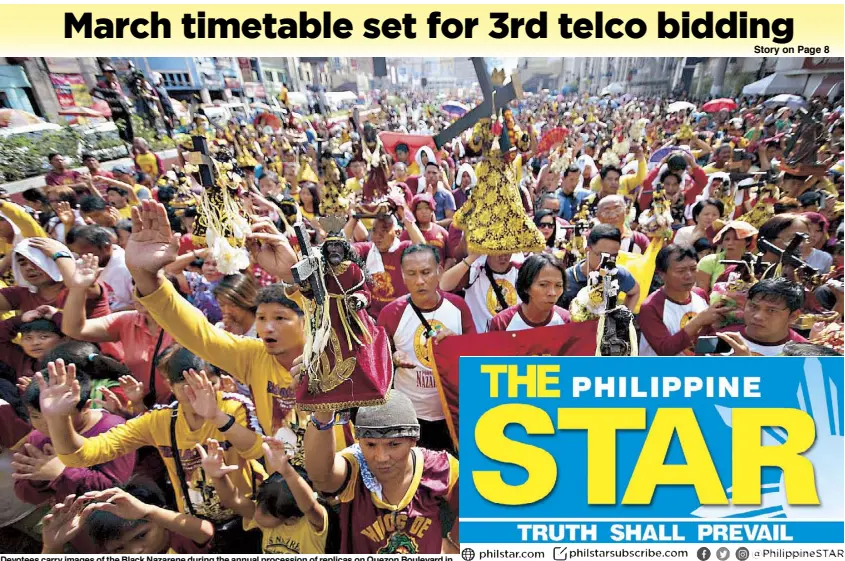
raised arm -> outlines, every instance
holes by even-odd
[[[180,297],[172,286],[164,277],[163,268],[175,260],[178,248],[177,238],[172,236],[169,223],[163,206],[153,201],[143,201],[141,207],[133,207],[133,230],[126,249],[126,263],[135,282],[140,301],[154,320],[180,344],[193,353],[228,372],[240,380],[247,382],[246,377],[250,369],[249,362],[256,348],[263,348],[263,341],[239,337],[209,324],[202,312]],[[278,276],[281,269],[286,263],[283,258],[278,262],[270,258],[258,263],[271,275]]]
[[[212,423],[221,431],[225,430],[227,439],[245,459],[256,459],[260,457],[262,441],[261,436],[246,427],[247,421],[242,415],[232,415],[223,411],[220,407],[220,402],[217,394],[204,371],[196,372],[193,368],[182,373],[188,386],[187,398],[195,412],[208,422]]]
[[[76,378],[76,368],[74,364],[65,367],[64,362],[60,359],[48,364],[49,380],[45,381],[40,372],[35,375],[35,382],[39,385],[41,413],[47,422],[52,442],[60,460],[68,467],[87,467],[107,462],[131,452],[144,445],[152,445],[153,441],[149,428],[151,420],[149,415],[133,419],[124,424],[114,426],[108,431],[90,439],[81,436],[72,425],[71,417],[81,398],[80,384]]]
[[[65,278],[65,284],[70,288],[65,302],[61,328],[66,335],[75,339],[92,342],[117,342],[116,338],[112,337],[108,330],[108,326],[110,322],[109,316],[89,320],[86,316],[85,304],[89,289],[94,284],[99,273],[98,258],[91,254],[87,254],[77,261],[77,266],[73,276]]]
[[[212,523],[188,514],[173,511],[145,503],[121,489],[113,488],[91,496],[92,504],[87,508],[109,512],[125,520],[147,520],[165,528],[169,531],[185,537],[198,544],[206,544],[214,535],[214,527]]]
[[[304,456],[306,468],[309,477],[317,490],[328,493],[333,493],[338,491],[344,486],[350,469],[346,461],[340,454],[336,453],[336,446],[334,430],[327,425],[333,421],[336,413],[329,411],[327,412],[314,412],[313,416],[321,426],[322,431],[312,422],[308,423],[304,440]]]
[[[20,229],[21,234],[23,238],[38,237],[48,237],[48,235],[36,220],[31,216],[20,206],[9,201],[0,200],[0,210],[7,219]]]
[[[422,233],[418,227],[412,214],[403,206],[397,208],[396,213],[408,233],[411,240],[414,244],[426,244],[426,241]]]
[[[440,282],[440,289],[449,292],[456,290],[460,285],[462,280],[469,272],[473,263],[482,256],[476,254],[470,254],[464,259],[458,262],[452,267],[442,274]]]
[[[327,512],[324,506],[317,501],[311,488],[289,463],[289,458],[282,442],[273,438],[264,438],[263,450],[268,470],[278,472],[285,480],[294,497],[297,506],[317,532],[322,532],[325,528],[327,517]]]
[[[240,470],[239,466],[231,466],[225,465],[223,453],[217,441],[209,438],[206,442],[208,450],[198,443],[196,449],[200,456],[202,467],[208,477],[212,479],[222,505],[232,510],[245,519],[252,519],[255,513],[255,503],[238,491],[231,481],[227,474]]]

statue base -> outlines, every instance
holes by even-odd
[[[357,407],[380,405],[385,403],[387,394],[393,382],[393,362],[387,335],[383,328],[376,328],[372,343],[358,347],[353,358],[349,357],[343,360],[355,360],[354,369],[343,381],[336,385],[330,383],[331,390],[314,392],[309,390],[310,373],[304,372],[297,389],[296,402],[298,408],[305,411],[341,411]],[[325,387],[327,380],[320,381]],[[337,368],[336,364],[329,379]]]

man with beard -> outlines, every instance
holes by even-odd
[[[328,217],[322,221],[330,231],[321,248],[324,298],[321,304],[314,298],[315,288],[312,280],[299,288],[308,301],[304,303],[307,324],[305,351],[303,356],[304,378],[297,391],[297,405],[306,410],[342,409],[381,404],[393,378],[391,353],[384,328],[376,326],[374,320],[365,312],[370,299],[369,285],[371,281],[363,263],[341,233],[343,218]],[[293,279],[282,277],[287,283]]]

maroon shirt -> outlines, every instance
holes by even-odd
[[[30,292],[26,287],[13,286],[0,289],[0,295],[6,299],[11,310],[19,310],[21,314],[34,309],[42,305],[50,305],[62,311],[68,294],[68,289],[64,286],[54,300],[48,300],[42,297],[37,293]],[[100,295],[96,298],[90,298],[86,300],[86,314],[89,319],[108,315],[110,311],[108,300],[108,289],[103,283],[98,281],[101,291]],[[100,347],[102,352],[119,360],[123,359],[123,352],[120,343],[102,343]]]
[[[65,468],[61,475],[52,482],[19,480],[15,481],[15,494],[22,501],[32,504],[39,505],[53,498],[58,503],[71,494],[79,495],[91,490],[104,490],[125,483],[132,475],[135,465],[135,453],[133,452],[97,466],[86,468]],[[126,421],[121,417],[100,409],[102,415],[99,421],[90,429],[81,435],[86,438],[91,438],[105,432]],[[50,438],[37,430],[33,430],[26,441],[40,450],[47,444],[52,442]]]
[[[0,295],[6,299],[11,310],[18,310],[21,314],[37,308],[42,305],[49,305],[61,310],[64,306],[69,290],[64,286],[53,300],[44,299],[38,292],[31,292],[27,287],[13,286],[0,289]],[[110,313],[108,302],[108,290],[103,283],[98,281],[101,288],[101,294],[96,298],[90,298],[86,300],[86,311],[88,319],[105,316]]]
[[[0,322],[0,361],[11,367],[18,378],[23,377],[32,377],[38,364],[38,360],[29,356],[24,352],[22,347],[12,342],[16,337],[19,329],[22,323],[21,316],[16,316]],[[51,320],[57,327],[61,328],[62,318],[62,313],[56,313]],[[16,384],[18,379],[13,379],[8,381]]]
[[[371,295],[371,301],[368,311],[372,317],[377,318],[384,307],[397,298],[409,293],[404,283],[401,270],[401,260],[402,252],[413,243],[409,241],[401,241],[397,249],[392,252],[382,252],[381,256],[385,272],[377,273],[370,272],[373,280]],[[359,242],[352,244],[353,248],[358,254],[361,259],[365,262],[370,251],[378,251],[372,242]]]
[[[364,486],[356,457],[349,448],[343,452],[343,457],[348,461],[352,471],[347,486],[337,495],[341,502],[341,553],[352,554],[440,554],[442,547],[442,531],[440,517],[440,504],[444,501],[448,502],[453,512],[458,513],[458,461],[446,452],[414,448],[414,473],[411,486],[400,505],[388,505]]]
[[[427,244],[437,248],[440,258],[440,264],[444,263],[446,259],[446,245],[448,237],[448,231],[443,227],[436,223],[432,222],[428,230],[420,230]],[[409,232],[406,229],[400,236],[400,241],[411,241]]]
[[[54,171],[50,171],[45,177],[45,183],[49,186],[54,186],[69,185],[78,183],[83,179],[80,173],[74,170],[66,170],[60,174]]]

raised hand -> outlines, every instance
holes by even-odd
[[[91,500],[86,495],[79,497],[68,495],[62,503],[57,503],[43,519],[42,539],[44,547],[44,553],[63,553],[63,546],[79,534],[87,518],[94,509],[87,508]]]
[[[132,376],[126,375],[119,378],[120,387],[126,397],[133,405],[142,403],[144,396],[144,385]]]
[[[121,415],[125,414],[127,412],[120,400],[118,396],[109,389],[105,387],[99,388],[104,399],[100,400],[91,400],[95,403],[99,405],[104,409],[112,414]]]
[[[206,372],[202,370],[198,373],[193,369],[183,372],[185,382],[189,385],[185,392],[189,402],[194,412],[204,419],[209,420],[214,420],[221,412],[218,407],[217,394],[207,376]]]
[[[289,462],[290,458],[283,442],[278,439],[265,436],[262,448],[269,472],[279,472],[283,477],[290,473],[293,469]]]
[[[70,279],[66,279],[65,283],[69,288],[86,289],[90,287],[95,283],[100,271],[97,255],[90,254],[86,254],[76,261],[76,268],[74,273]]]
[[[35,375],[34,380],[39,384],[41,413],[46,417],[63,418],[72,414],[76,409],[81,397],[80,385],[76,377],[76,367],[72,363],[66,368],[63,359],[59,359],[55,362],[49,362],[48,367],[49,380],[45,381],[43,376],[40,372]]]
[[[239,466],[230,466],[226,465],[222,450],[219,445],[218,441],[214,439],[207,439],[208,452],[200,443],[196,443],[196,448],[200,456],[202,468],[209,477],[213,479],[221,479],[231,472],[239,470]]]
[[[26,312],[21,315],[20,320],[23,323],[27,323],[42,318],[41,314],[36,307],[36,309],[30,310]]]
[[[52,306],[48,305],[40,305],[35,310],[42,318],[47,319],[52,319],[54,315],[58,312],[58,309]]]
[[[75,222],[76,218],[72,208],[68,202],[64,201],[61,201],[57,203],[55,211],[57,216],[63,225],[64,224],[67,229],[68,224],[72,226]]]
[[[24,376],[18,378],[18,381],[16,385],[21,394],[23,394],[31,383],[33,379],[32,377]]]
[[[125,520],[137,520],[145,518],[152,510],[154,507],[143,502],[121,489],[115,488],[93,493],[85,494],[85,498],[90,496],[93,503],[90,508],[111,513]]]
[[[126,257],[126,264],[134,276],[139,272],[155,275],[160,270],[175,260],[178,252],[178,236],[174,236],[171,230],[165,207],[158,202],[144,200],[141,205],[132,207],[132,216],[133,228],[125,249]]]
[[[253,232],[247,236],[247,247],[254,261],[264,270],[271,275],[288,282],[293,282],[291,269],[298,261],[296,254],[285,236],[276,231],[271,233],[265,224],[253,225]]]
[[[52,482],[61,475],[66,466],[59,460],[52,447],[48,444],[43,451],[32,445],[27,443],[24,447],[25,454],[19,453],[14,454],[14,460],[11,464],[15,471],[12,475],[13,479],[18,480],[41,481]]]

